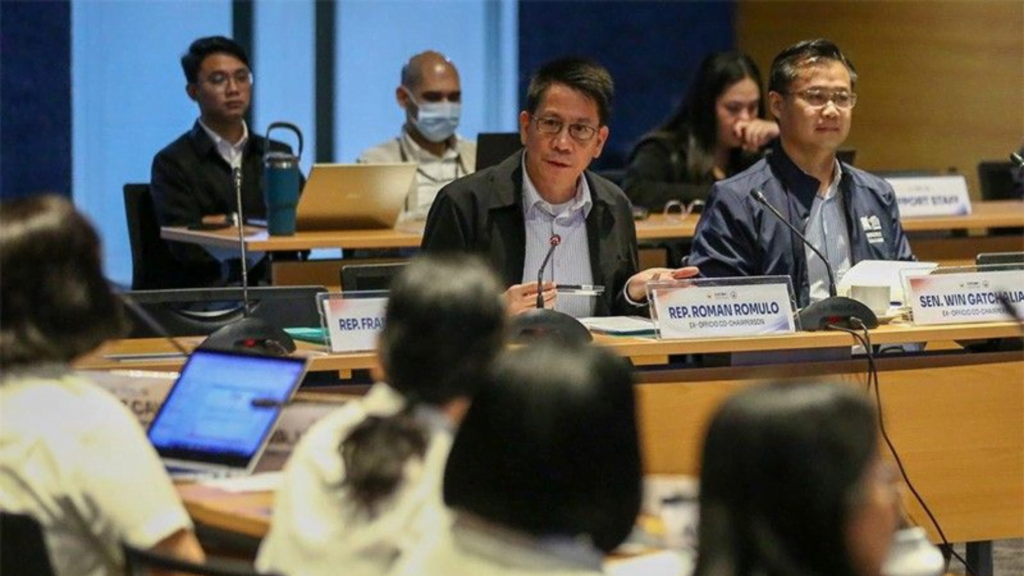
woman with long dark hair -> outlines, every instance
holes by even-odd
[[[899,522],[898,475],[880,455],[877,413],[863,393],[841,384],[778,382],[748,388],[726,401],[710,422],[702,454],[698,559],[695,576],[879,576]]]
[[[493,377],[474,400],[455,438],[444,475],[444,500],[455,517],[450,530],[439,531],[436,538],[408,554],[394,574],[405,576],[450,576],[492,574],[533,576],[602,574],[603,556],[621,544],[631,531],[640,508],[642,467],[635,414],[632,367],[625,360],[599,347],[546,340],[507,353],[497,362]]]
[[[298,443],[284,470],[282,483],[276,495],[271,530],[261,546],[257,567],[298,576],[383,574],[409,545],[442,526],[441,478],[455,428],[504,341],[506,311],[500,285],[486,265],[468,256],[447,255],[415,258],[392,282],[378,352],[383,377],[360,399],[346,405],[312,426]]]
[[[695,200],[705,200],[713,183],[744,170],[760,158],[762,148],[779,134],[776,123],[763,119],[764,106],[760,72],[750,56],[735,52],[710,54],[702,63],[686,97],[667,121],[643,137],[633,150],[624,181],[624,189],[634,204],[660,211],[668,201],[677,200],[689,203]]]

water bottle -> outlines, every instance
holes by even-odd
[[[266,134],[267,150],[263,158],[264,165],[263,190],[266,209],[268,233],[273,236],[289,236],[295,234],[296,224],[296,209],[300,192],[300,176],[299,161],[303,147],[302,133],[296,125],[285,122],[273,122],[268,126]],[[270,132],[276,128],[284,128],[294,132],[298,140],[298,154],[294,155],[285,151],[274,151],[270,149]]]

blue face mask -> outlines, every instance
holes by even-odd
[[[435,143],[445,141],[454,134],[459,122],[461,114],[461,104],[444,101],[420,103],[416,101],[412,94],[406,90],[411,100],[416,104],[418,111],[416,118],[410,116],[410,120],[419,132],[428,140]]]

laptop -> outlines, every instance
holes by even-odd
[[[394,227],[403,208],[407,197],[414,187],[417,165],[413,163],[395,163],[391,164],[314,164],[299,201],[296,214],[296,231],[305,231],[369,229],[388,229]]]
[[[150,425],[147,434],[171,476],[176,478],[219,477],[245,475],[253,471],[285,406],[299,386],[306,371],[306,360],[301,358],[265,356],[242,352],[198,349],[192,353]]]
[[[491,166],[498,164],[523,147],[519,132],[500,133],[478,133],[475,169],[478,171]]]

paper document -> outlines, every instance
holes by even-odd
[[[939,264],[927,262],[891,261],[879,260],[865,260],[858,263],[847,271],[837,283],[837,295],[848,296],[851,286],[871,286],[888,285],[890,289],[890,302],[901,305],[905,302],[904,289],[901,278],[901,272],[905,270],[918,270],[926,272],[936,268]]]
[[[593,332],[614,335],[645,336],[652,336],[656,334],[657,326],[651,319],[637,316],[611,316],[607,317],[591,317],[579,319],[581,323]]]

